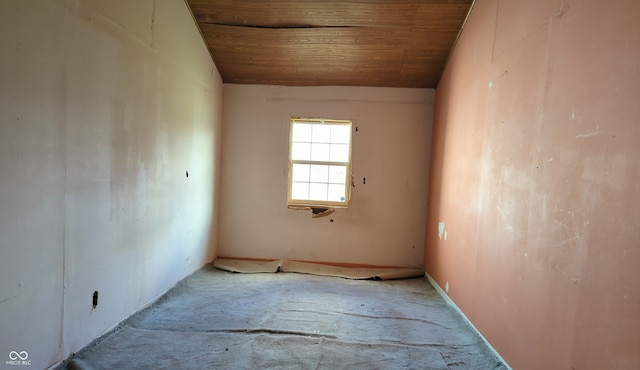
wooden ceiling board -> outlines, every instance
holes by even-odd
[[[349,86],[426,87],[436,87],[447,59],[471,5],[472,0],[366,0],[350,1],[282,0],[263,1],[255,0],[186,0],[192,11],[214,61],[225,83],[307,86],[341,85]]]
[[[461,23],[465,19],[470,7],[470,2],[465,0],[463,1],[454,1],[447,3],[440,1],[432,1],[423,0],[418,7],[416,17],[416,23],[412,25],[415,27],[459,30]]]
[[[365,27],[370,26],[411,27],[414,16],[418,9],[418,3],[414,0],[394,0],[341,1],[253,0],[238,1],[234,0],[188,0],[197,22],[260,27]]]
[[[414,28],[411,33],[407,41],[407,46],[412,49],[427,51],[435,51],[439,50],[448,54],[450,50],[449,49],[454,42],[458,34],[458,30],[441,30]]]
[[[406,44],[411,33],[411,29],[404,28],[396,29],[376,28],[372,27],[362,28],[341,27],[321,28],[260,28],[206,24],[202,24],[201,29],[206,40],[216,41],[208,46],[212,48],[221,47],[240,47],[265,41],[270,42],[269,46],[278,47],[282,45],[293,45],[301,49],[309,48],[315,45],[344,45],[350,48],[363,49],[376,49],[381,47],[392,48],[397,48],[399,43]]]

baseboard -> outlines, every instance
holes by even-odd
[[[473,324],[453,301],[449,297],[441,288],[433,278],[425,271],[425,276],[429,282],[439,294],[464,320],[481,339],[494,355],[508,370],[513,370],[508,364],[489,342]]]

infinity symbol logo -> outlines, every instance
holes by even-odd
[[[9,354],[10,361],[11,360],[15,360],[19,359],[22,360],[26,360],[28,357],[28,353],[25,351],[18,352],[16,351],[11,351]]]

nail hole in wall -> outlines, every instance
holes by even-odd
[[[189,175],[189,173],[187,170],[186,172],[186,176],[188,179]]]
[[[92,298],[92,308],[95,310],[98,304],[98,291],[94,291]]]

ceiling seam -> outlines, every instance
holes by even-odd
[[[420,6],[420,0],[416,0],[415,5],[416,7],[414,12],[413,13],[413,17],[411,22],[411,26],[409,30],[409,35],[407,38],[404,46],[404,50],[401,63],[400,64],[400,68],[399,73],[401,74],[404,69],[405,61],[408,49],[409,43],[411,39],[413,32],[415,28],[417,15],[418,14],[418,10]]]
[[[319,29],[326,28],[330,29],[351,28],[368,28],[364,26],[355,26],[343,25],[335,26],[327,25],[329,26],[307,25],[289,25],[269,26],[257,25],[235,24],[231,23],[209,22],[200,22],[200,24],[209,25],[214,25],[230,27],[248,28],[267,29]]]

